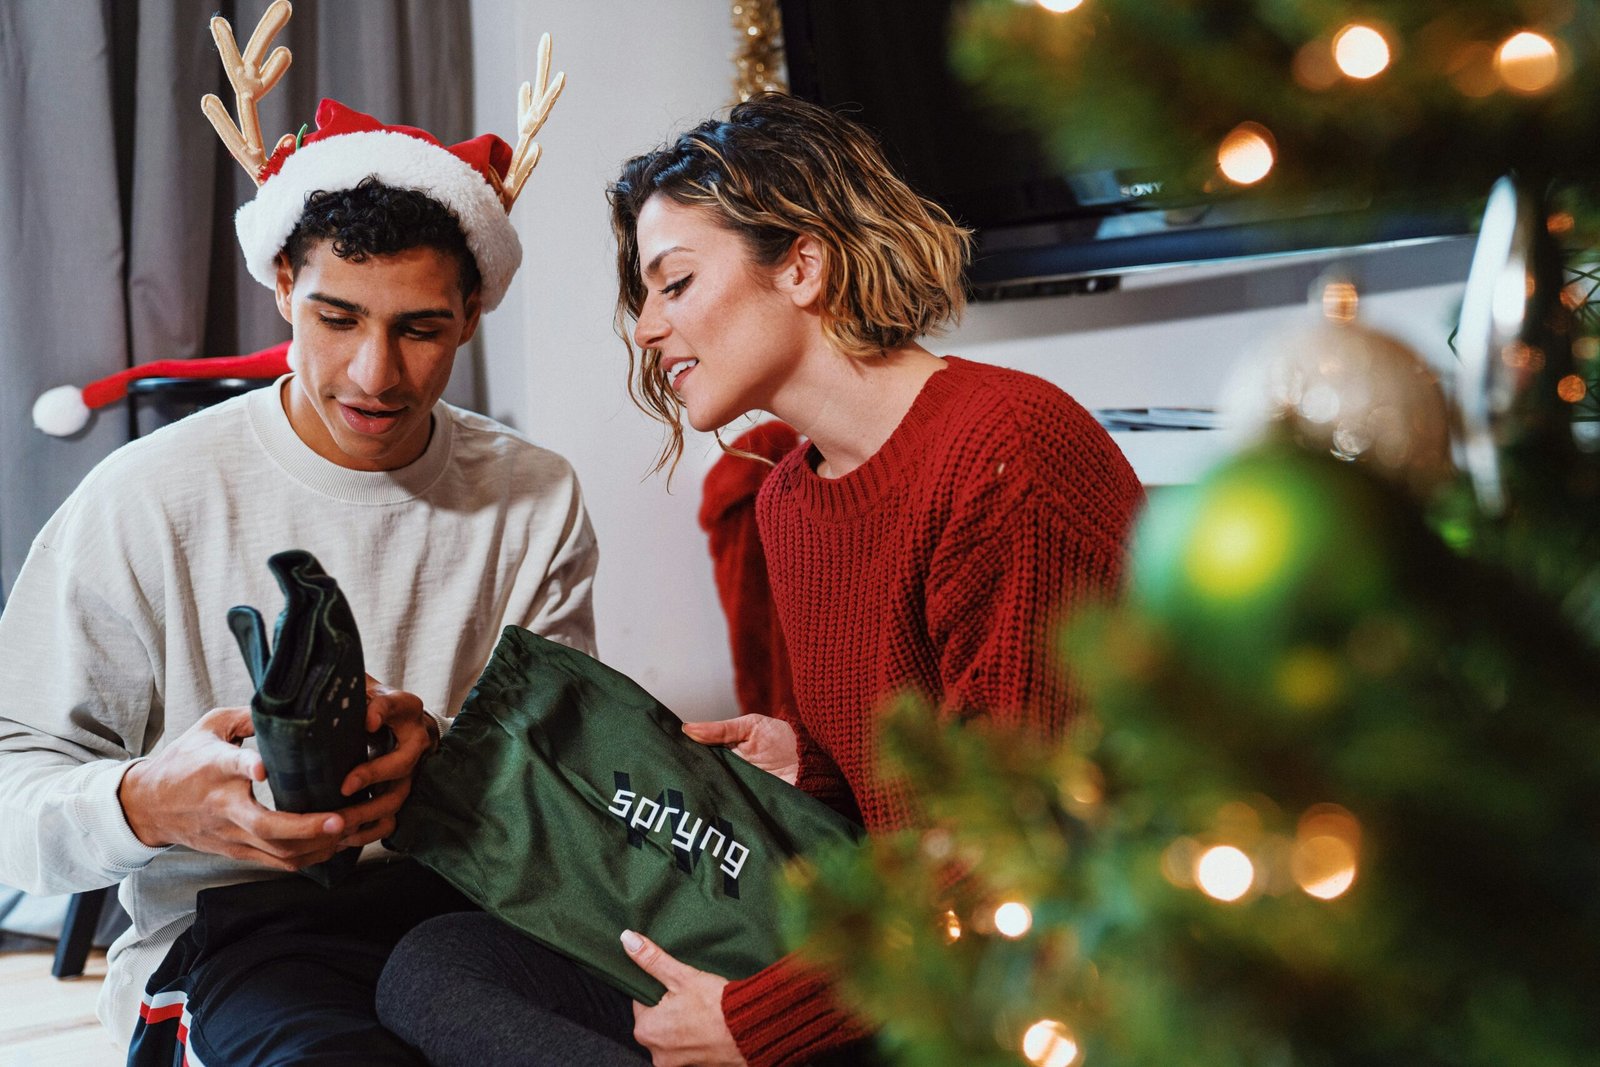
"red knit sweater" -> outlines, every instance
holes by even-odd
[[[1049,638],[1075,605],[1111,592],[1119,581],[1127,530],[1144,495],[1135,475],[1107,434],[1082,407],[1057,388],[1031,375],[951,358],[932,376],[884,447],[861,467],[836,480],[816,475],[817,452],[806,444],[787,455],[763,484],[757,510],[774,595],[792,663],[801,753],[800,788],[838,807],[857,808],[869,832],[890,831],[916,825],[914,798],[875,780],[876,713],[892,695],[912,689],[932,700],[941,716],[978,714],[1058,737],[1072,714],[1073,694]],[[723,997],[724,1018],[752,1067],[795,1064],[866,1035],[866,1027],[839,1010],[823,977],[790,957],[744,980],[729,982]]]

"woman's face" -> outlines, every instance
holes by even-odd
[[[793,374],[804,345],[808,313],[781,282],[784,267],[764,268],[752,262],[742,237],[724,227],[705,209],[683,206],[657,194],[646,202],[638,217],[636,233],[646,298],[634,332],[639,348],[660,350],[660,366],[686,410],[689,423],[700,432],[717,429],[750,410],[773,410],[774,400]]]

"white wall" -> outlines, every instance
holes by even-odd
[[[521,0],[473,0],[477,129],[511,137],[517,85],[532,76],[537,35],[547,29],[555,39],[555,68],[567,71],[569,86],[540,138],[546,152],[514,215],[528,255],[508,300],[485,322],[486,384],[491,412],[570,458],[582,479],[602,546],[597,606],[601,655],[689,718],[718,717],[735,711],[725,628],[717,606],[706,545],[695,519],[701,477],[717,454],[709,438],[691,434],[690,451],[668,496],[663,477],[643,477],[661,439],[658,428],[626,400],[623,349],[611,329],[615,290],[614,259],[603,189],[627,156],[653,147],[728,102],[734,43],[727,0]],[[931,344],[935,350],[1013,366],[1050,378],[1089,406],[1210,405],[1235,358],[1304,319],[1306,290],[1327,259],[1306,257],[1247,266],[1181,268],[1128,278],[1119,292],[973,306],[960,330]],[[1368,294],[1361,307],[1369,323],[1403,337],[1440,364],[1471,251],[1465,241],[1347,256]]]

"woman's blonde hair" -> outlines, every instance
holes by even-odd
[[[727,119],[707,121],[661,149],[630,159],[608,191],[618,249],[619,294],[615,324],[629,352],[629,394],[641,409],[667,426],[669,435],[653,470],[675,467],[683,448],[681,404],[660,368],[660,352],[648,348],[636,354],[628,335],[627,319],[637,320],[645,301],[636,231],[639,212],[651,197],[659,194],[679,204],[706,209],[720,224],[742,236],[756,265],[775,266],[802,234],[812,237],[824,250],[825,266],[819,308],[822,331],[839,351],[854,358],[872,356],[909,343],[958,320],[965,303],[964,272],[973,239],[943,208],[919,195],[892,171],[872,133],[831,110],[789,96],[765,93],[733,107]]]

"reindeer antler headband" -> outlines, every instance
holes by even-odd
[[[237,126],[220,99],[208,93],[201,107],[232,155],[259,186],[256,197],[237,211],[236,228],[251,276],[270,288],[276,283],[275,261],[303,212],[306,196],[314,191],[350,188],[370,176],[387,185],[423,192],[455,213],[482,276],[482,304],[487,311],[499,304],[521,260],[521,245],[507,216],[542,154],[534,139],[564,87],[564,72],[550,77],[551,42],[548,33],[540,40],[535,84],[523,83],[519,94],[517,148],[490,133],[449,147],[417,127],[387,125],[327,98],[318,105],[316,131],[300,137],[286,133],[268,154],[261,133],[257,106],[290,66],[291,54],[285,46],[267,50],[292,14],[289,0],[273,0],[241,53],[229,22],[218,15],[210,25],[236,98]]]

